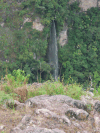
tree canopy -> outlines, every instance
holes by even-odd
[[[44,19],[45,24],[50,24],[52,20],[54,20],[61,24],[65,23],[64,22],[64,20],[67,16],[67,11],[68,13],[67,7],[68,9],[68,4],[69,0],[36,0],[35,3],[36,12],[40,14],[41,14]]]

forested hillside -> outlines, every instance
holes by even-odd
[[[80,12],[79,2],[75,2],[70,5],[68,4],[69,0],[51,0],[53,1],[47,0],[25,0],[21,1],[15,0],[0,0],[0,24],[1,22],[0,31],[0,78],[4,77],[6,73],[11,73],[15,70],[19,69],[24,70],[26,75],[30,74],[29,82],[41,82],[51,79],[51,74],[52,68],[48,62],[48,44],[50,40],[50,32],[51,24],[52,20],[55,20],[57,36],[59,36],[59,32],[63,29],[64,23],[67,23],[68,27],[68,41],[62,48],[58,41],[58,52],[59,72],[59,76],[61,80],[63,79],[65,83],[70,82],[68,83],[77,82],[84,85],[84,87],[89,86],[92,77],[93,84],[94,82],[93,87],[99,85],[100,77],[99,79],[100,73],[100,9],[97,7],[89,9],[85,12]],[[39,31],[35,29],[32,29],[32,23],[36,17],[39,17],[44,27],[43,31]],[[32,22],[27,22],[23,24],[24,18],[31,18]]]

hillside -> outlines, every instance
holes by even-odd
[[[49,64],[48,59],[48,46],[50,42],[50,30],[51,20],[55,19],[56,29],[57,34],[58,56],[58,64],[59,62],[58,71],[60,79],[64,78],[65,83],[71,78],[75,81],[79,83],[84,84],[84,87],[88,86],[91,80],[91,76],[95,83],[94,87],[99,85],[99,78],[97,81],[96,79],[100,74],[100,69],[99,42],[100,37],[99,34],[99,23],[100,19],[99,0],[94,0],[96,1],[90,0],[84,0],[76,1],[72,0],[69,2],[65,1],[69,3],[65,8],[64,3],[60,3],[56,0],[55,6],[56,8],[53,7],[54,3],[49,3],[52,5],[47,4],[42,1],[39,3],[33,0],[0,0],[0,26],[1,24],[0,31],[0,66],[1,73],[0,74],[0,78],[4,77],[6,73],[11,73],[15,70],[20,69],[25,71],[26,75],[30,74],[29,83],[36,82],[42,82],[47,80],[51,78],[52,72],[52,65]],[[57,9],[56,19],[54,18],[56,12]],[[72,82],[70,79],[70,83]],[[52,10],[55,9],[55,11]]]

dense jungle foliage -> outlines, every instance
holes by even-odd
[[[26,75],[30,74],[29,82],[42,82],[47,80],[51,78],[50,73],[51,69],[48,63],[47,52],[48,54],[48,44],[50,35],[50,31],[51,21],[55,20],[56,24],[57,36],[59,36],[59,33],[63,28],[65,21],[68,25],[68,43],[62,47],[61,46],[58,40],[59,68],[59,77],[64,80],[65,83],[70,82],[68,83],[77,82],[85,85],[83,87],[89,86],[90,82],[90,76],[93,80],[93,87],[99,86],[100,76],[100,10],[98,7],[89,9],[85,12],[81,12],[79,7],[79,3],[75,2],[70,5],[68,4],[69,0],[30,0],[26,0],[20,4],[19,4],[14,0],[10,3],[10,1],[0,0],[0,15],[0,22],[5,22],[4,27],[0,27],[0,78],[4,77],[6,73],[11,73],[15,70],[19,69],[24,70]],[[43,30],[43,32],[32,29],[32,22],[27,22],[23,25],[24,18],[31,18],[33,22],[37,16],[41,18],[41,22],[45,27]]]

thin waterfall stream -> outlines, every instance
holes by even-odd
[[[52,75],[56,82],[58,79],[58,50],[57,41],[56,30],[55,21],[53,20],[51,25],[50,36],[49,50],[48,54],[49,54],[48,58],[49,56],[49,63],[53,69],[52,71]]]

